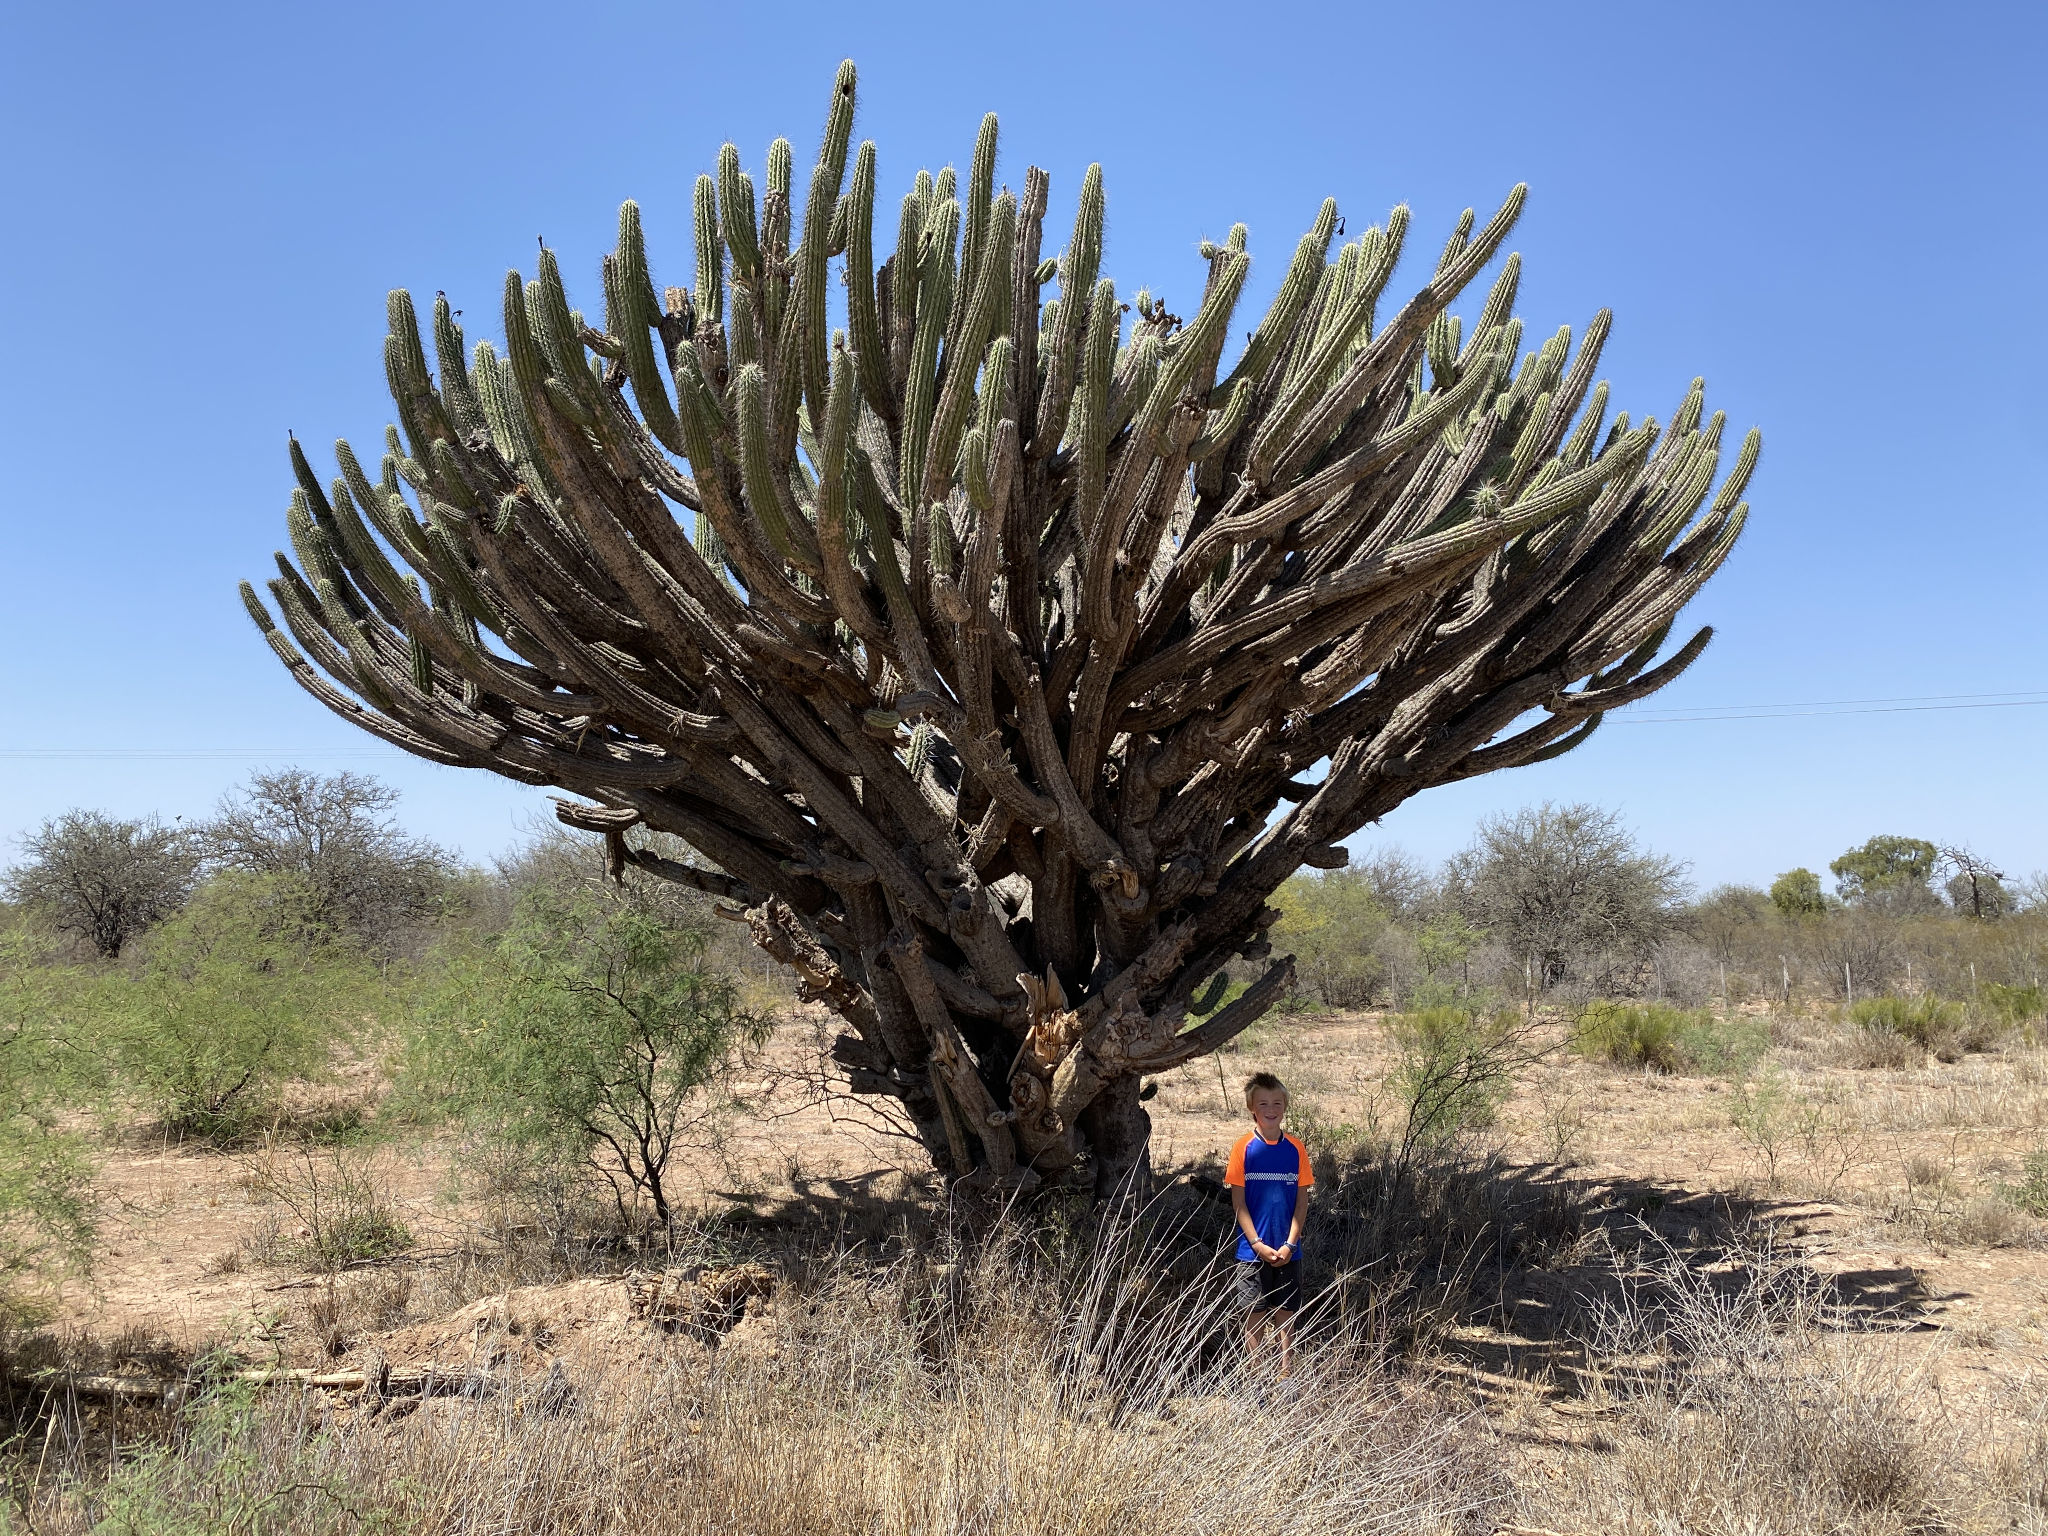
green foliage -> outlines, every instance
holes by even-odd
[[[1776,1187],[1778,1164],[1789,1137],[1794,1133],[1801,1103],[1780,1072],[1772,1069],[1736,1086],[1730,1098],[1730,1122],[1760,1160],[1768,1187]]]
[[[2048,1015],[2048,994],[2040,984],[2014,985],[1991,983],[1981,987],[1978,997],[1978,1005],[1993,1018],[2010,1026],[2021,1026],[2038,1023]]]
[[[24,935],[0,934],[0,1321],[33,1310],[36,1290],[66,1273],[82,1269],[89,1255],[94,1228],[89,1179],[91,1169],[84,1142],[58,1128],[57,1114],[67,1098],[66,1085],[75,1080],[69,1011],[91,980],[75,970],[48,965]]]
[[[1570,1045],[1577,1054],[1623,1066],[1647,1066],[1666,1073],[1681,1070],[1682,1060],[1676,1040],[1686,1015],[1662,1004],[1635,1006],[1599,1000],[1588,1007],[1576,1021]]]
[[[2016,1184],[2006,1186],[2004,1193],[2008,1201],[2018,1209],[2036,1217],[2048,1217],[2048,1148],[2035,1148],[2023,1158],[2021,1178]]]
[[[1971,855],[1960,851],[1950,856],[1959,866],[1942,888],[1952,908],[1960,914],[1979,919],[1995,919],[2011,914],[2016,904],[2014,896],[1997,873],[1987,869]]]
[[[407,836],[390,814],[399,799],[396,791],[371,776],[347,772],[326,776],[295,769],[253,774],[246,788],[226,797],[201,833],[211,859],[222,868],[295,879],[304,895],[308,917],[323,926],[383,941],[408,924],[430,919],[445,900],[453,858],[431,842]]]
[[[1929,894],[1927,889],[1940,855],[1934,844],[1918,838],[1880,835],[1843,854],[1829,865],[1842,899],[1855,905]]]
[[[1768,1028],[1762,1021],[1739,1017],[1723,1020],[1709,1010],[1680,1010],[1661,1003],[1633,1004],[1602,1000],[1590,1004],[1576,1020],[1571,1045],[1576,1054],[1625,1066],[1640,1066],[1666,1073],[1697,1072],[1728,1076],[1746,1071],[1769,1045]]]
[[[1432,915],[1422,926],[1416,936],[1417,952],[1426,976],[1433,979],[1462,965],[1483,937],[1465,921],[1462,915],[1454,911],[1444,911]]]
[[[729,1071],[742,1051],[765,1040],[770,1020],[743,1008],[732,980],[703,968],[704,933],[668,924],[629,889],[619,893],[535,890],[523,898],[512,929],[494,945],[452,956],[409,1052],[405,1090],[414,1101],[437,1108],[539,1164],[580,1166],[608,1181],[623,1217],[643,1198],[663,1225],[673,1223],[675,1196],[666,1179],[672,1153],[708,1131],[726,1104],[707,1091]]]
[[[1400,1060],[1390,1081],[1408,1111],[1402,1150],[1443,1145],[1465,1133],[1491,1125],[1512,1087],[1513,1074],[1535,1057],[1528,1024],[1509,1009],[1486,1012],[1452,1006],[1435,1006],[1395,1017],[1392,1028]]]
[[[1295,875],[1283,884],[1271,900],[1283,915],[1272,931],[1275,946],[1295,953],[1297,985],[1329,1007],[1360,1008],[1372,1000],[1386,976],[1386,965],[1374,946],[1390,927],[1390,919],[1365,871],[1347,869],[1320,875]]]
[[[1866,1030],[1889,1029],[1924,1049],[1950,1060],[1960,1053],[1959,1042],[1964,1032],[1965,1012],[1961,1006],[1928,995],[1914,998],[1884,996],[1857,1001],[1849,1010],[1850,1022]]]
[[[256,1383],[229,1379],[208,1385],[180,1418],[177,1437],[167,1443],[143,1445],[111,1466],[97,1502],[99,1536],[213,1536],[217,1533],[264,1533],[309,1529],[389,1529],[351,1518],[360,1494],[339,1469],[321,1467],[313,1456],[294,1457],[294,1479],[281,1487],[266,1456]]]
[[[344,1028],[366,1026],[386,999],[380,976],[359,950],[313,918],[319,898],[294,877],[227,872],[206,883],[181,913],[153,934],[144,966],[110,991],[108,1008],[116,1063],[127,1084],[172,1131],[216,1139],[243,1137],[276,1112],[279,1090],[286,1081],[319,1075]]]
[[[1817,917],[1828,912],[1828,902],[1817,873],[1802,866],[1779,875],[1769,889],[1769,899],[1778,912],[1789,918]]]

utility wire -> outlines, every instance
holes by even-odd
[[[143,760],[219,760],[337,758],[383,758],[400,751],[395,747],[273,748],[249,748],[177,749],[0,749],[0,760],[13,761],[80,760],[138,761]]]
[[[2048,691],[2014,691],[2004,693],[1915,696],[1893,698],[1807,701],[1772,704],[1701,706],[1613,714],[1618,723],[1684,723],[1839,715],[1991,709],[2048,705]]]

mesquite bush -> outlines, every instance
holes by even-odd
[[[431,365],[409,295],[393,292],[384,357],[397,415],[377,479],[345,442],[326,486],[294,441],[289,557],[268,586],[285,629],[246,584],[244,603],[297,681],[340,715],[419,756],[575,792],[561,819],[605,834],[611,859],[709,891],[847,1024],[835,1052],[857,1092],[889,1096],[943,1167],[991,1181],[1086,1175],[1103,1191],[1146,1167],[1141,1078],[1221,1046],[1284,993],[1286,958],[1193,1029],[1185,1021],[1231,959],[1268,957],[1272,892],[1300,866],[1340,867],[1343,839],[1427,787],[1562,754],[1699,656],[1706,630],[1657,661],[1677,611],[1727,556],[1759,443],[1752,432],[1710,505],[1724,427],[1695,382],[1669,423],[1613,418],[1595,371],[1610,316],[1523,349],[1511,254],[1468,328],[1447,308],[1497,257],[1525,200],[1520,186],[1483,225],[1466,212],[1419,292],[1384,318],[1380,306],[1409,234],[1406,207],[1340,245],[1337,203],[1324,203],[1263,316],[1246,332],[1236,317],[1251,266],[1245,227],[1200,248],[1206,271],[1185,319],[1144,289],[1126,302],[1103,269],[1104,179],[1090,166],[1063,251],[1043,254],[1050,178],[1037,167],[998,190],[996,118],[984,119],[966,178],[920,171],[899,208],[895,252],[876,266],[877,150],[851,146],[856,73],[842,65],[809,187],[798,191],[790,142],[771,144],[760,190],[730,143],[695,187],[695,285],[656,287],[633,202],[602,268],[602,325],[573,307],[554,252],[504,285],[504,345],[467,345],[444,296],[433,306]],[[702,861],[657,854],[637,828],[679,837]]]

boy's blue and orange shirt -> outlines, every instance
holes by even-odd
[[[1247,1209],[1261,1242],[1274,1249],[1288,1240],[1301,1189],[1313,1187],[1314,1179],[1311,1163],[1300,1141],[1284,1132],[1276,1142],[1267,1143],[1256,1129],[1240,1139],[1231,1150],[1224,1184],[1244,1189]],[[1247,1238],[1239,1234],[1237,1258],[1241,1262],[1254,1262],[1258,1257]]]

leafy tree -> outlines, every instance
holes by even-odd
[[[1368,1005],[1385,978],[1386,966],[1375,945],[1391,924],[1366,872],[1346,869],[1312,876],[1298,874],[1283,885],[1273,899],[1281,914],[1274,938],[1294,952],[1301,988],[1333,1008],[1353,1008]]]
[[[1447,909],[1429,915],[1416,935],[1417,952],[1426,976],[1433,979],[1442,973],[1462,966],[1484,936],[1469,925],[1459,911]]]
[[[376,973],[359,950],[321,921],[319,896],[291,877],[228,872],[204,883],[184,910],[152,935],[144,965],[117,991],[114,1038],[118,1064],[133,1088],[172,1130],[216,1138],[241,1135],[276,1108],[278,1090],[286,1081],[318,1073],[346,1024],[363,1022],[382,1000]]]
[[[1828,900],[1822,889],[1819,875],[1807,868],[1799,867],[1779,875],[1769,889],[1769,900],[1778,911],[1787,917],[1798,918],[1817,916],[1828,911]]]
[[[1773,902],[1764,891],[1750,886],[1723,884],[1689,906],[1684,915],[1684,926],[1724,965],[1736,959],[1740,944],[1773,910]]]
[[[1674,903],[1685,889],[1683,864],[1640,849],[1615,813],[1584,804],[1546,805],[1482,821],[1476,842],[1447,864],[1447,897],[1468,920],[1505,946],[1511,957],[1533,956],[1544,987],[1575,977],[1611,986],[1624,982],[1619,970],[1642,962],[1675,925]]]
[[[408,837],[390,814],[399,793],[370,776],[348,772],[325,776],[294,768],[253,775],[246,789],[223,799],[213,820],[203,830],[209,858],[222,868],[292,877],[311,900],[306,916],[314,922],[380,939],[435,912],[455,860],[432,842]]]
[[[1929,884],[1940,856],[1935,844],[1917,838],[1879,835],[1830,863],[1840,897],[1848,904],[1901,912],[1931,908],[1934,903]]]
[[[50,963],[25,934],[0,934],[0,1324],[33,1306],[35,1289],[65,1273],[85,1267],[94,1230],[89,1158],[83,1140],[62,1130],[58,1119],[74,1077],[76,1012],[99,980]]]
[[[704,932],[673,927],[631,894],[539,889],[524,896],[515,926],[497,943],[454,959],[407,1064],[408,1092],[533,1155],[582,1166],[608,1182],[623,1218],[643,1198],[664,1227],[675,1219],[676,1195],[669,1174],[674,1153],[708,1128],[724,1104],[709,1091],[745,1049],[765,1040],[770,1020],[742,1009],[732,980],[703,969]]]
[[[190,836],[180,828],[164,826],[156,817],[125,821],[95,811],[74,810],[48,820],[21,840],[26,859],[4,875],[6,896],[43,916],[58,931],[84,939],[103,958],[116,958],[128,942],[178,908],[191,892],[197,860]]]

